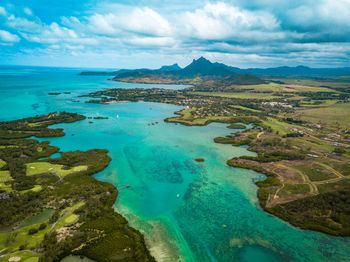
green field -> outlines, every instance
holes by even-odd
[[[20,228],[34,225],[35,224],[41,223],[47,220],[51,217],[54,212],[54,210],[52,209],[44,209],[41,213],[33,217],[29,218],[25,220],[21,223]]]
[[[235,89],[246,90],[251,90],[253,89],[255,91],[267,91],[276,92],[280,92],[284,89],[283,88],[281,85],[274,83],[267,83],[269,84],[251,85],[237,85],[229,86]]]
[[[9,192],[12,191],[11,184],[9,183],[12,179],[12,178],[9,171],[0,171],[0,190],[4,190]]]
[[[279,191],[279,194],[288,194],[286,195],[293,194],[297,194],[306,193],[310,192],[310,188],[308,184],[285,184],[283,188]]]
[[[78,256],[74,256],[70,255],[71,256],[66,257],[62,260],[60,261],[63,262],[93,262],[93,260],[91,260],[85,257],[82,258]]]
[[[64,220],[65,223],[67,224],[71,224],[77,221],[78,221],[79,217],[80,216],[75,214],[71,214],[67,216]]]
[[[31,192],[29,191],[34,192],[38,192],[42,190],[42,186],[40,185],[34,185],[34,187],[30,189],[19,191],[23,194],[24,193]]]
[[[181,116],[172,117],[167,119],[167,122],[171,122],[180,123],[187,125],[204,125],[210,123],[208,122],[213,122],[222,120],[226,120],[230,119],[230,117],[218,116],[210,116],[201,118],[197,117],[196,117],[191,113],[196,110],[191,108],[192,109],[184,109],[177,113]]]
[[[63,168],[64,166],[63,165],[53,164],[46,162],[33,162],[35,163],[30,163],[26,164],[27,170],[27,175],[30,176],[41,174],[50,173],[54,173],[60,177],[64,177],[70,174],[87,170],[87,166],[77,166],[69,169],[65,169]]]
[[[301,101],[300,105],[303,107],[327,107],[335,104],[339,101],[337,100],[313,100],[309,101]]]
[[[0,242],[1,246],[6,246],[7,250],[6,254],[7,253],[14,252],[18,250],[22,247],[25,247],[25,249],[33,249],[38,248],[44,237],[44,236],[48,231],[48,227],[45,228],[32,235],[28,235],[28,231],[33,227],[37,228],[39,225],[35,225],[21,228],[11,232],[5,233],[0,234]]]
[[[258,93],[240,92],[236,93],[230,92],[190,92],[190,94],[206,96],[214,96],[228,98],[248,99],[266,100],[270,100],[278,98],[279,97],[275,96],[271,93]]]
[[[6,162],[1,159],[0,160],[0,169],[6,165]]]
[[[312,165],[302,165],[296,166],[294,167],[303,172],[308,176],[311,181],[323,181],[335,178],[337,178],[338,177],[328,170],[325,170],[325,168],[319,165],[315,164],[310,164]]]
[[[18,257],[20,258],[20,262],[38,262],[40,256],[27,251],[24,251],[11,255],[0,258],[0,262],[7,262],[10,260],[8,259],[18,258]]]
[[[283,122],[271,117],[268,117],[267,120],[265,120],[263,121],[264,125],[268,126],[274,131],[272,132],[277,132],[282,136],[287,134],[290,133],[289,129],[292,128],[296,128],[303,131],[304,127],[294,125],[284,122]]]
[[[344,176],[350,176],[350,163],[346,163],[338,161],[336,162],[333,161],[329,163],[335,170],[339,172]]]
[[[319,122],[332,125],[337,125],[350,127],[350,103],[343,103],[341,104],[335,104],[331,106],[327,107],[315,108],[305,109],[301,111],[300,117],[302,120],[311,122],[315,123],[319,123]]]
[[[262,111],[258,110],[246,107],[239,105],[232,105],[229,107],[240,109],[249,111],[254,112],[260,112]]]

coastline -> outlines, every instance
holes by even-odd
[[[1,168],[9,168],[9,171],[1,171],[2,177],[5,172],[12,175],[11,179],[18,183],[24,181],[29,189],[20,191],[16,188],[10,188],[8,193],[1,192],[6,201],[1,201],[1,208],[6,207],[9,211],[17,215],[17,221],[9,223],[6,219],[10,213],[1,214],[1,223],[9,227],[15,225],[9,232],[2,232],[2,238],[7,234],[19,234],[28,233],[9,246],[5,244],[2,249],[1,258],[9,257],[15,252],[21,260],[22,253],[26,250],[33,250],[32,257],[46,260],[53,257],[59,260],[69,255],[80,255],[97,261],[115,256],[126,257],[131,257],[138,261],[155,261],[149,252],[142,234],[137,230],[129,226],[125,218],[112,208],[118,197],[118,189],[111,183],[100,181],[93,176],[107,167],[112,159],[108,155],[108,150],[92,149],[85,151],[76,151],[60,152],[61,156],[55,159],[49,156],[59,151],[59,147],[50,146],[48,141],[40,142],[36,139],[25,139],[34,135],[39,138],[66,136],[62,128],[56,129],[48,129],[50,125],[61,123],[70,123],[85,119],[85,116],[74,113],[61,112],[6,122],[1,122],[1,133],[2,143],[9,145],[14,142],[16,147],[10,146],[0,147],[0,157],[5,160]],[[31,224],[23,228],[16,226],[15,222],[22,222],[40,214],[44,208],[51,208],[55,211],[44,220],[40,222],[40,227],[36,227],[38,223]],[[16,204],[21,198],[25,199],[27,194],[35,201],[35,208],[31,210],[18,208]],[[21,162],[15,159],[17,152],[23,150],[23,145],[26,145],[26,154],[34,154]],[[24,174],[15,174],[13,170],[17,170],[20,165],[27,167]],[[21,134],[21,130],[27,130],[31,125],[35,125],[37,131],[32,131]],[[105,246],[114,247],[112,252],[106,253]],[[28,177],[35,186],[23,179]],[[31,235],[35,236],[36,241],[31,242]],[[28,170],[28,165],[36,165]],[[75,166],[81,170],[76,171]],[[16,194],[17,190],[22,194]],[[114,244],[108,244],[112,240]]]

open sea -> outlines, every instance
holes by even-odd
[[[142,232],[153,255],[160,261],[234,261],[255,262],[294,261],[350,261],[350,239],[328,236],[322,233],[300,230],[264,212],[259,206],[254,181],[265,178],[261,174],[248,170],[228,167],[225,162],[234,156],[255,155],[244,148],[213,143],[215,137],[229,134],[232,130],[226,128],[226,125],[217,123],[202,127],[190,127],[172,123],[164,123],[164,119],[171,116],[183,107],[167,104],[139,102],[135,103],[87,104],[85,99],[77,96],[106,88],[141,88],[150,87],[183,88],[178,86],[131,84],[109,81],[107,76],[78,76],[79,69],[20,67],[0,67],[0,120],[5,121],[60,111],[76,112],[90,117],[102,116],[110,119],[96,120],[88,119],[74,123],[54,125],[55,128],[64,128],[67,136],[40,140],[50,140],[52,145],[60,147],[61,151],[86,150],[95,148],[108,149],[113,160],[105,170],[95,175],[96,179],[112,183],[118,187],[122,187],[128,184],[131,188],[120,190],[115,209],[129,220],[129,224]],[[205,162],[199,163],[194,158],[205,158]],[[48,95],[49,92],[63,92],[59,95]]]

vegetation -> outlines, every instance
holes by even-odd
[[[297,226],[336,235],[350,235],[348,228],[349,210],[343,207],[350,199],[349,195],[343,193],[350,183],[350,129],[349,123],[350,95],[350,77],[312,77],[302,72],[312,72],[319,73],[323,70],[302,67],[267,69],[263,72],[278,73],[288,71],[288,78],[277,78],[263,79],[248,75],[235,82],[241,76],[228,73],[231,69],[220,64],[214,66],[209,62],[201,59],[195,61],[184,70],[177,69],[179,76],[173,72],[135,71],[118,73],[115,80],[135,82],[170,83],[185,83],[194,85],[181,90],[151,89],[111,89],[95,92],[87,95],[92,103],[103,103],[125,101],[144,101],[169,103],[184,106],[183,110],[176,112],[176,116],[165,119],[166,122],[187,125],[205,125],[215,122],[227,123],[229,128],[243,129],[225,136],[214,138],[215,142],[236,146],[247,145],[249,150],[257,153],[256,157],[244,156],[228,160],[228,165],[236,167],[251,169],[266,175],[266,180],[257,182],[259,203],[267,211]],[[302,73],[302,78],[292,76],[291,72]],[[333,208],[327,211],[332,200],[335,204]],[[236,123],[250,124],[248,127]],[[333,69],[328,71],[338,75]],[[260,74],[260,70],[252,70]]]
[[[71,122],[84,119],[81,115],[63,112],[8,122],[0,123],[0,127],[2,135],[0,153],[1,162],[0,181],[0,229],[4,229],[0,232],[0,254],[7,260],[11,257],[10,253],[16,252],[16,256],[33,261],[59,261],[69,254],[80,255],[91,258],[97,261],[155,261],[147,249],[141,233],[129,227],[126,220],[112,208],[118,194],[117,189],[111,184],[97,181],[91,175],[104,169],[111,162],[106,150],[95,149],[87,151],[62,152],[60,158],[48,158],[44,161],[38,159],[49,156],[59,150],[45,142],[40,143],[36,140],[30,139],[17,139],[23,137],[44,135],[59,136],[63,134],[63,130],[49,129],[47,125],[63,122]],[[31,250],[27,252],[22,250]]]

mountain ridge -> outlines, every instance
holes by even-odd
[[[216,76],[219,78],[225,77],[231,74],[251,74],[263,77],[295,76],[343,76],[350,75],[350,67],[328,68],[313,68],[306,66],[300,65],[293,67],[287,66],[283,66],[267,68],[251,68],[243,69],[216,62],[213,63],[202,56],[197,59],[193,59],[192,63],[183,68],[182,68],[176,63],[172,65],[165,65],[157,69],[148,69],[144,68],[140,69],[124,69],[109,72],[87,71],[80,72],[79,75],[98,75],[117,76],[126,73],[138,72],[137,75],[140,75],[141,72],[146,73],[160,74],[165,73],[171,73],[178,76],[194,77],[196,75],[209,75],[213,77]]]

